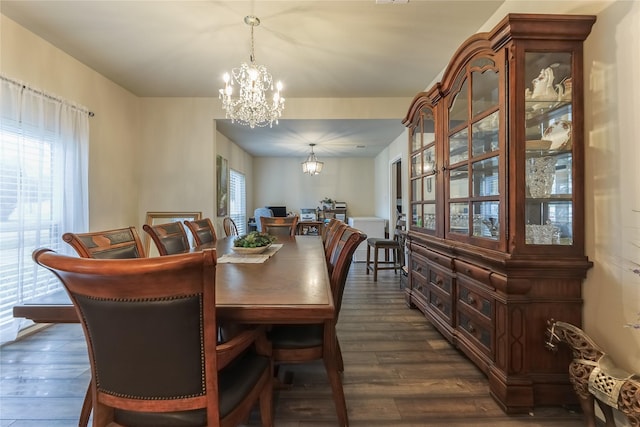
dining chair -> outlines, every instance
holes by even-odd
[[[274,215],[272,210],[268,208],[264,207],[260,207],[262,208],[256,208],[254,211],[254,216],[256,224],[256,227],[257,231],[262,232],[261,216],[262,217],[273,217]]]
[[[215,229],[210,218],[203,218],[205,219],[195,220],[196,221],[185,220],[184,223],[190,230],[194,238],[195,245],[199,246],[203,244],[215,242],[217,239]]]
[[[340,426],[348,426],[348,418],[341,374],[344,370],[344,365],[336,332],[336,325],[341,306],[345,283],[355,250],[362,241],[366,239],[366,235],[358,230],[347,226],[333,252],[331,259],[331,263],[333,267],[330,277],[331,288],[335,310],[333,320],[320,324],[274,325],[268,334],[272,347],[274,363],[278,364],[295,363],[303,363],[322,359],[331,385],[333,397]]]
[[[225,217],[223,221],[223,226],[225,233],[226,236],[237,236],[239,235],[237,227],[234,221],[229,217]]]
[[[327,240],[332,234],[335,227],[341,223],[345,223],[335,218],[331,218],[327,224],[326,222],[324,229],[324,233],[322,234],[323,240],[324,245],[325,243],[325,247],[326,249]]]
[[[278,217],[260,217],[262,233],[265,233],[276,236],[292,236],[296,235],[299,216]]]
[[[68,232],[63,234],[62,239],[72,247],[80,257],[87,258],[115,259],[130,258],[145,258],[145,251],[135,227],[131,226],[125,228],[83,233],[72,233]]]
[[[68,232],[63,234],[62,239],[72,247],[81,258],[109,259],[145,258],[145,251],[138,233],[135,227],[131,227],[101,231],[82,233],[72,233]],[[79,427],[87,426],[90,418],[92,401],[91,400],[91,390],[89,385],[83,404],[79,420]]]
[[[327,265],[330,271],[331,271],[333,267],[330,262],[333,252],[344,231],[348,227],[347,224],[337,219],[335,224],[329,232],[329,235],[324,243],[325,251],[325,256],[327,261]]]
[[[255,404],[259,401],[262,426],[272,427],[273,367],[269,343],[262,328],[247,328],[230,340],[220,345],[216,344],[216,252],[212,250],[161,257],[117,260],[80,259],[55,253],[49,249],[39,249],[33,252],[33,261],[54,273],[63,284],[71,299],[82,325],[88,349],[92,376],[93,426],[235,426],[246,420]]]
[[[179,221],[167,223],[151,225],[147,224],[143,225],[143,229],[153,241],[160,255],[163,256],[188,252],[190,249],[189,241],[186,233],[182,225]]]

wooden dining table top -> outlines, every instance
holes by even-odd
[[[219,318],[245,323],[321,323],[332,319],[335,311],[321,236],[294,236],[292,237],[279,237],[277,243],[284,244],[279,250],[263,263],[218,263],[216,270],[216,310]],[[79,320],[68,296],[64,290],[13,307],[13,317],[28,318],[37,323],[77,323]],[[232,253],[233,236],[216,240],[215,245],[218,258],[225,254]],[[213,243],[193,249],[200,250],[214,247]]]

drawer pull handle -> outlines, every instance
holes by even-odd
[[[476,300],[472,295],[469,295],[467,298],[467,303],[471,305],[475,304]]]
[[[468,331],[475,334],[476,330],[474,326],[471,322],[468,322],[467,327]]]
[[[472,271],[471,269],[466,269],[466,273],[469,275],[471,275]]]
[[[444,280],[440,279],[436,281],[436,285],[440,287],[443,285],[443,281]]]

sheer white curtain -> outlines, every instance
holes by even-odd
[[[12,307],[17,304],[55,291],[60,285],[52,275],[36,266],[31,259],[32,250],[41,247],[48,247],[57,251],[71,253],[60,237],[65,231],[86,232],[88,225],[88,182],[89,112],[84,108],[2,76],[0,82],[0,242],[0,296],[0,342],[14,339],[21,325],[19,321],[12,318]]]

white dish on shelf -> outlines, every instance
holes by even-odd
[[[570,121],[560,120],[546,129],[543,134],[543,140],[551,141],[551,145],[548,149],[552,150],[569,149],[570,145],[572,126]]]
[[[526,150],[549,150],[552,144],[552,141],[546,140],[527,140],[526,143]]]

